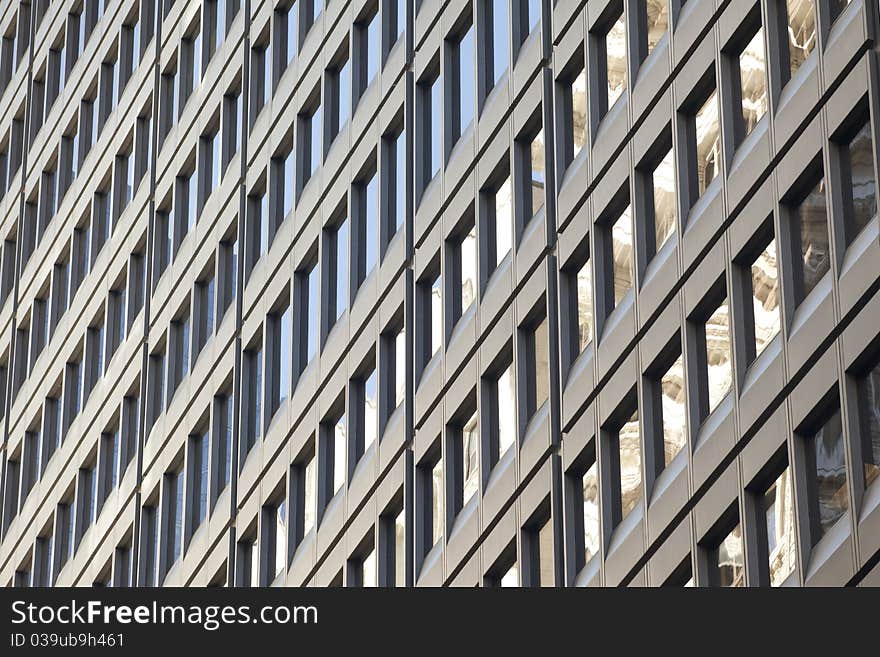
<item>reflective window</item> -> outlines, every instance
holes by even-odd
[[[362,562],[362,569],[361,578],[362,586],[372,588],[377,586],[377,578],[376,555],[375,550],[372,549]],[[378,22],[378,20],[374,18],[374,22]]]
[[[436,354],[440,350],[442,343],[442,294],[441,277],[438,275],[432,285],[430,293],[430,300],[431,308],[430,312],[431,326],[431,332],[430,355]]]
[[[380,26],[379,13],[377,10],[370,20],[365,31],[366,40],[365,49],[367,53],[366,80],[368,86],[379,72],[379,55],[380,49],[379,32]]]
[[[278,220],[278,225],[287,217],[293,208],[294,200],[294,187],[295,179],[294,154],[292,150],[284,156],[281,185],[283,190],[282,215]],[[269,195],[266,195],[267,200]]]
[[[796,564],[796,546],[794,504],[794,492],[791,485],[790,469],[786,467],[784,471],[764,494],[764,506],[767,528],[768,551],[770,582],[772,586],[780,586],[794,569]]]
[[[667,30],[669,21],[667,0],[646,0],[647,20],[648,52],[651,52]]]
[[[343,414],[336,422],[333,428],[333,456],[334,460],[333,467],[333,494],[335,494],[345,485],[346,471],[346,416]]]
[[[432,495],[431,493],[432,507],[431,511],[432,517],[432,544],[435,545],[440,541],[443,535],[443,507],[442,460],[438,460],[432,469]]]
[[[396,140],[394,154],[395,170],[397,174],[394,179],[395,198],[394,205],[395,232],[403,225],[406,211],[406,191],[405,176],[401,174],[407,170],[406,149],[406,141],[405,132],[401,131]]]
[[[753,306],[756,356],[761,354],[767,345],[780,330],[781,317],[779,303],[780,296],[777,257],[776,244],[772,239],[751,266],[752,302]]]
[[[686,390],[684,380],[684,368],[683,357],[680,355],[664,374],[661,379],[660,386],[662,397],[662,404],[661,408],[664,443],[664,462],[667,467],[686,444]]]
[[[632,229],[631,206],[628,205],[620,216],[614,223],[611,230],[612,236],[613,264],[614,307],[618,306],[633,286],[634,271]]]
[[[314,264],[308,274],[306,311],[308,316],[307,323],[307,344],[306,363],[311,362],[317,354],[318,346],[319,322],[320,317],[318,308],[320,295],[319,286],[318,265]]]
[[[577,296],[577,319],[579,347],[581,352],[585,349],[592,339],[592,317],[593,313],[592,300],[591,264],[588,259],[578,271],[576,276]]]
[[[729,324],[729,301],[725,298],[705,324],[705,337],[708,372],[707,380],[708,388],[709,414],[715,409],[731,388],[732,380],[731,350]]]
[[[275,509],[274,519],[275,523],[274,533],[275,537],[274,554],[275,561],[273,571],[273,579],[286,571],[287,526],[287,508],[286,501],[282,501]]]
[[[377,374],[374,368],[364,383],[364,451],[368,448],[375,442],[378,428],[378,418],[377,411],[378,407],[377,392]]]
[[[497,190],[495,196],[494,214],[495,224],[494,228],[495,236],[495,251],[496,257],[494,265],[497,267],[511,249],[513,224],[512,207],[512,193],[510,176],[508,177]]]
[[[714,89],[696,115],[696,141],[697,149],[696,154],[699,197],[703,194],[708,186],[719,172],[721,157],[721,149],[719,115],[717,90]]]
[[[405,329],[402,327],[395,337],[394,343],[395,381],[395,408],[401,405],[405,399],[406,381],[405,381],[407,361],[406,357],[405,336]]]
[[[509,18],[509,3],[491,0],[488,2],[489,8],[489,17],[491,22],[492,64],[492,80],[493,86],[497,84],[508,69],[508,51],[510,38],[508,30]]]
[[[465,424],[462,430],[463,477],[464,481],[462,502],[465,506],[474,494],[478,493],[479,486],[479,457],[478,453],[479,433],[479,427],[478,416],[476,411]]]
[[[498,428],[498,438],[499,458],[515,443],[516,433],[515,381],[513,371],[513,365],[509,365],[497,380]]]
[[[675,233],[676,222],[675,172],[674,153],[671,148],[654,170],[652,176],[655,239],[655,252],[659,251],[665,242]]]
[[[796,209],[794,219],[799,224],[801,243],[801,255],[803,259],[803,297],[807,296],[815,287],[830,268],[830,251],[825,188],[823,178],[818,183]]]
[[[477,258],[476,227],[472,226],[470,230],[463,239],[460,246],[461,288],[461,312],[464,313],[475,300],[476,296],[477,278]]]
[[[624,15],[622,12],[605,37],[607,85],[607,106],[609,110],[626,89],[626,67],[627,63],[626,52],[626,32]]]
[[[741,91],[743,124],[744,130],[743,136],[748,135],[767,111],[767,89],[766,64],[763,37],[763,28],[759,28],[739,57],[739,64]]]
[[[309,178],[316,172],[322,161],[322,117],[321,106],[318,105],[309,119],[309,126],[310,136],[309,140],[310,146],[310,153]]]
[[[291,388],[292,348],[292,314],[289,304],[284,310],[280,318],[279,325],[279,342],[278,346],[279,352],[279,361],[277,365],[279,369],[279,380],[278,401],[279,405],[288,397]]]
[[[739,587],[744,586],[744,567],[742,533],[741,525],[738,523],[734,529],[726,536],[717,549],[717,585],[723,587]]]
[[[532,141],[529,148],[530,154],[530,168],[531,178],[529,182],[531,190],[531,216],[535,215],[544,207],[545,179],[545,158],[544,133],[541,129]]]
[[[519,580],[518,567],[515,562],[502,576],[500,580],[500,586],[503,588],[519,587]]]
[[[534,376],[535,394],[534,404],[531,409],[532,414],[539,409],[549,396],[549,334],[548,321],[546,317],[534,329],[532,346],[534,361],[533,366],[534,368],[530,374]]]
[[[396,587],[406,587],[406,565],[405,552],[406,548],[405,519],[404,511],[402,509],[396,517],[394,522],[395,542],[394,548],[395,560],[395,565],[394,582]]]
[[[864,462],[866,487],[871,485],[874,480],[880,475],[880,362],[875,367],[859,380],[857,386],[862,454]]]
[[[587,108],[587,99],[586,90],[587,86],[586,77],[586,71],[582,70],[578,76],[573,80],[571,90],[573,145],[573,158],[577,157],[586,142]]]
[[[585,563],[589,562],[591,558],[599,552],[600,543],[599,520],[599,506],[598,497],[599,493],[598,478],[598,465],[595,461],[583,476],[583,504],[584,526],[585,556]]]
[[[813,436],[813,447],[815,451],[816,477],[816,501],[819,522],[818,535],[813,537],[814,543],[827,533],[834,524],[848,509],[847,475],[845,461],[845,449],[839,408]]]
[[[791,77],[793,76],[816,46],[817,38],[815,9],[813,0],[786,0],[788,21],[788,29],[790,68]]]
[[[629,419],[620,429],[618,433],[620,480],[621,520],[627,517],[630,512],[641,500],[642,479],[641,470],[641,444],[638,409],[636,410]]]
[[[453,97],[457,96],[459,100],[458,135],[463,135],[473,121],[475,108],[475,84],[474,73],[475,61],[474,38],[474,29],[472,25],[464,34],[458,44],[456,61],[458,81],[453,92]]]
[[[316,502],[317,490],[316,467],[316,461],[313,455],[305,465],[304,474],[304,486],[305,490],[304,497],[304,508],[303,513],[304,525],[303,530],[304,534],[308,533],[315,525],[316,515]]]
[[[346,310],[348,305],[348,221],[343,221],[337,228],[335,235],[335,251],[336,259],[334,275],[335,279],[335,320],[342,316]]]
[[[342,66],[339,68],[337,81],[339,98],[338,99],[338,126],[341,127],[345,125],[349,118],[351,105],[351,69],[350,60],[346,59]]]
[[[365,232],[365,277],[373,270],[378,262],[379,246],[379,233],[380,229],[379,220],[379,179],[378,174],[374,174],[366,185],[365,192],[365,217],[366,221]]]
[[[429,180],[436,176],[440,170],[441,164],[441,136],[442,132],[441,127],[442,112],[441,99],[441,84],[439,76],[430,87],[430,113],[429,117],[430,127],[430,149],[431,163]]]
[[[845,156],[847,165],[844,169],[849,178],[849,189],[844,189],[844,193],[850,197],[846,200],[852,203],[850,210],[852,218],[852,237],[858,235],[862,230],[877,214],[877,204],[876,185],[873,162],[873,142],[870,122],[866,122],[849,143]]]

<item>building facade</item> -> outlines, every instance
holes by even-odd
[[[880,585],[880,241],[876,194],[880,132],[880,10],[869,0],[262,0],[6,0],[0,8],[0,381],[2,428],[0,585],[31,586],[585,586]]]

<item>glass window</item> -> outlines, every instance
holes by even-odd
[[[798,222],[801,242],[801,254],[803,261],[803,297],[807,296],[816,286],[830,267],[830,250],[824,177],[816,185],[803,201],[796,207],[794,220]]]
[[[333,455],[334,459],[333,468],[333,494],[335,494],[344,486],[346,477],[346,450],[347,446],[346,439],[346,416],[343,414],[337,421],[333,428]]]
[[[400,587],[406,586],[406,565],[405,552],[406,548],[405,519],[404,512],[402,509],[396,517],[394,522],[395,542],[394,548],[395,562],[395,569],[394,580],[395,586]]]
[[[585,69],[580,72],[573,80],[571,90],[571,102],[572,106],[571,113],[572,118],[573,158],[576,158],[582,149],[586,142],[587,108],[587,99],[586,90],[587,86]]]
[[[478,416],[476,411],[465,424],[462,430],[463,476],[463,504],[467,505],[472,496],[478,492],[479,486],[479,457],[478,453],[479,433],[479,427]]]
[[[319,317],[318,307],[319,303],[319,288],[318,265],[313,265],[307,276],[308,276],[307,302],[304,311],[308,313],[307,326],[308,333],[306,343],[307,347],[306,362],[311,362],[317,354],[318,347]]]
[[[399,175],[394,177],[395,198],[394,202],[395,232],[403,225],[406,211],[406,191],[405,176]],[[396,140],[395,145],[395,172],[405,172],[407,167],[406,152],[406,143],[405,132],[401,131]]]
[[[721,150],[718,99],[717,90],[713,90],[695,117],[696,127],[696,155],[699,197],[703,195],[706,189],[719,172]]]
[[[500,586],[503,588],[514,588],[519,587],[519,580],[518,567],[515,562],[503,575],[500,580]]]
[[[280,318],[279,327],[279,361],[277,364],[280,373],[279,380],[278,401],[279,405],[287,398],[290,392],[291,386],[292,352],[292,314],[289,304],[284,310]]]
[[[583,505],[584,527],[585,559],[585,563],[589,562],[591,558],[599,552],[600,542],[599,524],[598,477],[598,465],[595,461],[583,476]]]
[[[368,555],[362,561],[362,587],[372,588],[377,586],[377,578],[376,553],[374,549],[371,549]],[[378,20],[374,18],[374,23]]]
[[[443,535],[443,485],[442,458],[433,466],[431,474],[431,495],[432,507],[431,511],[432,525],[432,544],[435,545],[440,541]]]
[[[652,52],[654,48],[668,29],[669,16],[668,15],[668,4],[666,0],[646,0],[647,27],[648,45],[648,53]]]
[[[870,486],[880,473],[880,362],[875,367],[857,381],[857,396],[859,409],[860,431],[865,472],[865,483],[866,487]]]
[[[496,191],[494,202],[495,236],[495,251],[496,255],[495,266],[497,267],[511,249],[513,224],[512,207],[512,194],[510,177],[508,177]]]
[[[742,104],[742,111],[744,131],[743,136],[748,135],[767,111],[767,86],[764,45],[763,38],[763,28],[759,28],[739,57],[739,64]]]
[[[813,0],[786,0],[788,23],[788,29],[790,69],[791,77],[795,74],[803,62],[815,48],[817,39],[815,10]]]
[[[309,179],[316,172],[322,161],[322,120],[321,107],[319,104],[309,118],[309,126],[310,136],[309,140],[310,146],[310,154]]]
[[[374,368],[364,383],[364,451],[368,448],[375,442],[378,428],[378,421],[377,374]]]
[[[651,182],[653,189],[653,209],[655,240],[655,253],[660,250],[667,240],[675,233],[676,225],[675,169],[674,156],[674,151],[670,148],[651,175]]]
[[[844,189],[844,193],[849,195],[852,205],[851,209],[852,221],[851,237],[858,235],[862,230],[877,214],[877,203],[876,186],[873,162],[873,142],[870,122],[867,122],[851,140],[845,154],[850,190]]]
[[[307,533],[314,527],[316,518],[316,505],[317,487],[315,459],[313,455],[306,464],[304,472],[305,482],[304,507],[303,513],[304,523],[304,533]]]
[[[461,286],[461,312],[464,313],[475,300],[476,296],[477,278],[477,259],[476,226],[472,226],[470,230],[463,238],[460,246]]]
[[[548,319],[545,317],[537,324],[531,337],[530,349],[533,360],[533,368],[530,373],[534,378],[534,392],[535,396],[533,402],[530,406],[530,417],[539,409],[547,399],[549,395],[549,336]]]
[[[335,251],[336,259],[334,275],[335,283],[335,320],[342,316],[348,306],[348,221],[343,221],[337,228],[335,235]]]
[[[379,34],[380,26],[379,13],[377,10],[370,19],[365,31],[366,35],[366,42],[365,47],[367,54],[367,86],[375,78],[379,70],[379,59],[380,43]]]
[[[366,185],[365,194],[365,216],[366,222],[365,239],[366,243],[365,252],[365,277],[373,270],[378,262],[379,244],[379,190],[378,175],[374,174]]]
[[[499,459],[516,442],[516,427],[515,382],[512,364],[506,368],[497,381],[498,427],[498,439]]]
[[[739,587],[744,586],[744,568],[741,524],[738,523],[730,533],[726,536],[717,549],[717,585],[724,587]]]
[[[780,586],[794,569],[796,564],[796,545],[794,507],[794,492],[791,485],[790,469],[786,468],[771,486],[764,494],[764,505],[767,527],[768,553],[770,581],[771,586]]]
[[[529,146],[530,166],[531,212],[531,216],[535,216],[544,206],[545,180],[545,158],[544,135],[543,129],[541,129],[534,138]]]
[[[621,520],[627,517],[630,512],[640,502],[642,482],[641,469],[641,445],[638,410],[636,410],[625,424],[619,429],[618,436],[620,478]]]
[[[614,293],[614,307],[618,306],[633,286],[633,252],[632,229],[631,206],[628,205],[620,216],[614,223],[611,230],[612,236]]]
[[[507,70],[508,66],[508,56],[509,40],[508,23],[509,3],[494,1],[488,2],[491,25],[492,61],[492,78],[493,86],[498,83]]]
[[[275,541],[274,550],[274,555],[275,561],[273,571],[274,578],[285,572],[286,567],[287,527],[287,508],[286,501],[282,501],[275,507],[274,519],[275,523],[274,534]]]
[[[592,340],[592,318],[593,312],[592,299],[591,264],[588,259],[580,268],[576,275],[577,301],[577,314],[578,344],[581,353]]]
[[[752,299],[754,318],[756,357],[760,355],[780,329],[781,316],[779,306],[779,283],[776,244],[772,239],[751,266]]]
[[[729,325],[729,301],[725,298],[705,324],[705,335],[707,366],[708,399],[709,403],[708,413],[712,413],[731,388],[732,381],[731,351]]]
[[[605,37],[607,86],[607,106],[609,110],[626,89],[626,67],[627,63],[626,52],[626,32],[624,15],[622,12]]]
[[[815,452],[816,476],[816,503],[818,515],[818,535],[813,537],[814,543],[827,533],[835,523],[848,509],[847,475],[845,461],[845,449],[839,408],[813,436],[813,448]]]
[[[395,380],[395,408],[400,406],[404,402],[405,398],[406,381],[405,381],[407,362],[406,356],[405,335],[405,329],[402,327],[395,337],[394,344],[394,364],[395,370],[394,374]]]
[[[438,274],[432,285],[430,293],[430,311],[431,333],[430,353],[432,356],[440,350],[442,343],[442,291],[441,278]]]
[[[661,406],[665,464],[667,467],[686,444],[686,410],[685,406],[686,394],[684,379],[684,368],[683,357],[680,355],[664,374],[661,379],[660,386],[662,397],[662,402]]]
[[[442,115],[441,98],[441,83],[439,75],[432,84],[430,90],[430,112],[429,116],[430,130],[430,149],[431,163],[429,180],[439,173],[441,165],[441,119]]]
[[[457,51],[458,83],[453,92],[453,97],[458,96],[459,100],[459,108],[458,135],[462,135],[473,121],[475,104],[475,85],[474,74],[475,62],[474,39],[474,29],[472,25],[459,40]]]

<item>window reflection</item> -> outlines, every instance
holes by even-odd
[[[432,468],[432,544],[436,545],[440,540],[443,534],[443,495],[442,472],[442,460],[439,460]]]
[[[370,447],[376,439],[378,427],[377,412],[378,407],[377,396],[377,374],[375,368],[365,382],[364,387],[364,450]]]
[[[796,219],[799,223],[801,240],[801,252],[803,259],[803,296],[808,295],[815,287],[830,267],[826,198],[823,178],[801,203],[796,210]]]
[[[752,292],[756,355],[760,355],[768,344],[780,330],[779,285],[776,244],[772,239],[751,267]]]
[[[442,318],[442,303],[441,280],[439,275],[432,285],[431,292],[431,355],[435,354],[439,351],[441,346]]]
[[[395,560],[395,587],[406,587],[406,549],[405,542],[406,538],[405,531],[405,519],[404,512],[402,509],[395,519],[395,544],[394,548]]]
[[[612,229],[614,267],[613,271],[614,291],[614,303],[616,308],[633,286],[633,252],[631,206],[628,205],[621,215],[614,223]]]
[[[717,90],[713,90],[696,116],[697,169],[699,188],[699,195],[701,196],[719,171],[721,155],[721,150]]]
[[[275,560],[273,577],[277,577],[286,570],[287,519],[286,508],[286,502],[282,501],[276,508],[275,545],[274,552]]]
[[[767,111],[767,86],[765,68],[765,55],[763,39],[763,28],[759,28],[754,36],[740,55],[739,61],[744,135],[748,135]]]
[[[786,468],[764,495],[764,505],[767,527],[768,551],[770,582],[772,586],[780,586],[794,569],[796,562],[795,522],[793,500],[794,493],[791,486],[790,469]]]
[[[709,414],[713,411],[731,388],[732,380],[730,335],[729,328],[729,305],[726,297],[706,323],[705,330],[706,351],[708,371],[708,378]]]
[[[363,560],[362,565],[362,586],[366,588],[372,588],[377,586],[377,574],[375,550],[373,548]]]
[[[475,299],[476,289],[476,259],[477,255],[476,234],[476,227],[472,226],[470,230],[461,243],[460,249],[461,267],[461,308],[463,314]]]
[[[851,141],[848,148],[849,171],[851,178],[853,236],[857,235],[870,221],[877,213],[877,207],[876,186],[873,163],[873,143],[870,122],[867,122]]]
[[[509,365],[499,378],[497,383],[498,407],[498,433],[499,457],[505,453],[510,446],[514,444],[516,433],[516,415],[513,365]]]
[[[680,355],[663,376],[661,380],[662,406],[662,421],[664,440],[664,449],[665,465],[668,466],[685,445],[686,439],[686,424],[684,372],[683,357]]]
[[[512,194],[510,177],[508,177],[495,193],[495,227],[496,249],[496,266],[502,261],[511,248],[512,240],[512,229],[513,225],[512,212]]]
[[[813,438],[815,454],[817,485],[817,497],[819,524],[819,535],[813,538],[817,542],[848,509],[847,476],[845,462],[844,445],[840,412],[839,408],[834,414],[815,434]]]
[[[790,65],[790,72],[792,77],[815,47],[817,38],[815,12],[813,0],[787,0],[788,30]]]
[[[406,355],[405,346],[405,329],[401,329],[395,338],[395,408],[401,405],[405,398]]]
[[[337,493],[345,484],[346,443],[345,414],[336,423],[334,429],[334,443],[333,454],[334,458],[333,477],[333,494]]]
[[[668,27],[668,5],[666,0],[646,0],[647,22],[648,46],[648,53],[652,52],[654,48],[666,32]]]
[[[618,434],[618,439],[620,455],[620,483],[621,505],[621,519],[626,518],[631,510],[637,505],[641,498],[641,488],[642,484],[639,417],[638,409],[621,428]]]
[[[577,273],[577,313],[579,346],[581,353],[592,340],[592,298],[590,261],[588,259]]]
[[[586,71],[582,70],[578,76],[573,80],[571,92],[572,98],[572,118],[573,140],[573,157],[577,157],[586,142],[586,124],[587,104],[586,89],[587,85],[586,80]]]
[[[304,508],[303,516],[304,520],[303,534],[307,533],[315,526],[316,502],[316,490],[317,486],[316,477],[315,459],[313,455],[309,460],[305,467],[304,477],[305,481]]]
[[[624,14],[622,14],[615,22],[606,36],[606,55],[608,94],[608,108],[610,109],[626,89],[626,40]]]
[[[654,211],[655,245],[655,251],[659,251],[662,246],[675,233],[676,210],[675,187],[675,176],[673,150],[670,149],[655,169],[652,175]]]
[[[500,585],[502,588],[515,587],[519,587],[518,565],[514,563],[501,578]]]
[[[546,317],[535,327],[534,336],[534,354],[535,400],[534,410],[539,409],[549,396],[549,371],[548,367],[549,359],[549,340],[548,321]]]
[[[744,586],[744,570],[742,536],[741,524],[738,523],[734,529],[727,535],[720,545],[717,552],[718,561],[717,565],[718,571],[718,585],[722,587],[739,587]]]
[[[598,465],[595,461],[583,476],[583,501],[585,554],[585,563],[589,562],[591,558],[599,552],[599,544],[600,540],[599,531],[598,481]]]
[[[858,399],[860,426],[862,438],[862,448],[865,471],[866,488],[880,475],[880,364],[879,364],[858,382]]]
[[[530,146],[531,176],[531,216],[535,215],[544,207],[545,162],[544,133],[542,128],[532,141]]]
[[[477,493],[479,484],[479,459],[477,446],[479,441],[479,432],[478,417],[475,412],[462,429],[463,451],[463,471],[464,483],[462,500],[465,506],[473,495]]]
[[[553,535],[553,525],[552,520],[548,519],[543,525],[538,532],[539,587],[554,587],[555,583],[554,574]]]

